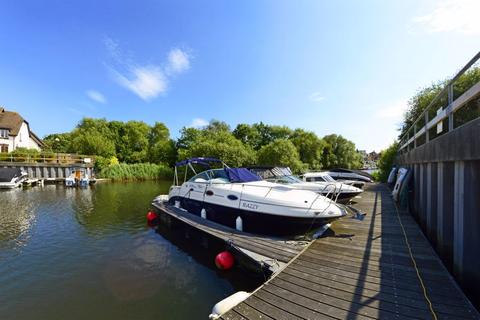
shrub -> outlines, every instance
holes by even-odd
[[[164,179],[173,177],[173,172],[171,168],[161,164],[142,163],[134,164],[128,164],[123,163],[119,164],[115,164],[108,166],[101,170],[98,176],[101,178],[108,178],[114,180],[145,180]]]
[[[398,142],[394,142],[391,146],[381,152],[380,158],[378,162],[378,170],[374,176],[376,180],[383,181],[381,182],[386,182],[389,174],[394,164],[398,149],[399,145]]]

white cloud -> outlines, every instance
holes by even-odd
[[[414,23],[423,27],[428,32],[436,33],[437,32],[457,32],[470,35],[476,35],[480,34],[480,19],[478,15],[480,11],[480,0],[444,0],[438,2],[432,12],[425,15],[414,18]]]
[[[158,64],[139,64],[122,52],[118,43],[107,36],[104,40],[104,45],[108,52],[111,61],[107,65],[112,74],[114,79],[118,84],[132,92],[142,99],[146,101],[152,100],[167,91],[170,77],[176,74],[182,73],[186,71],[190,68],[190,57],[185,51],[175,48],[169,51],[167,62],[163,68]]]
[[[163,72],[157,66],[146,66],[142,67],[131,67],[131,69],[128,76],[124,75],[114,70],[115,80],[121,85],[134,93],[142,99],[148,101],[156,97],[167,90],[167,80]]]
[[[208,125],[210,123],[206,120],[201,118],[194,118],[188,127],[198,128],[203,127]]]
[[[168,61],[167,70],[171,73],[181,73],[188,70],[190,67],[190,58],[189,54],[182,50],[177,48],[171,49],[168,55]]]
[[[325,98],[326,97],[322,96],[320,92],[313,92],[309,97],[310,100],[316,102],[320,102],[324,100]]]
[[[92,100],[96,102],[104,104],[107,102],[105,96],[99,92],[94,90],[88,90],[87,92],[86,90],[86,95]]]
[[[389,104],[388,104],[377,109],[375,113],[374,114],[376,118],[385,119],[396,119],[400,120],[401,118],[407,110],[408,106],[405,100],[400,100]]]

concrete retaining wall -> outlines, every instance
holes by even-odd
[[[94,169],[92,165],[80,164],[74,166],[70,165],[66,165],[51,163],[36,163],[4,162],[0,162],[0,168],[5,167],[19,167],[28,174],[29,179],[30,178],[46,179],[53,178],[63,178],[68,177],[71,173],[73,167],[81,167],[85,169],[89,177],[93,177]]]

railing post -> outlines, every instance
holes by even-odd
[[[428,121],[428,108],[427,108],[424,115],[425,121],[425,143],[428,143],[429,142],[429,138]]]
[[[413,139],[414,145],[414,150],[417,146],[416,134],[417,132],[416,125],[414,122],[413,128],[414,136],[413,134],[414,141]]]
[[[453,84],[450,84],[448,88],[448,105],[447,109],[448,115],[448,132],[452,131],[454,126],[453,121],[453,111],[452,113],[451,108],[453,101]]]

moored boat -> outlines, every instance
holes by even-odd
[[[0,168],[0,189],[11,189],[15,188],[20,187],[23,181],[27,178],[27,174],[19,168]]]
[[[329,183],[339,182],[348,185],[361,189],[363,189],[366,182],[362,181],[356,180],[335,179],[330,176],[328,172],[320,171],[315,171],[313,172],[308,172],[300,176],[301,179],[306,182],[313,182],[320,183],[324,182]]]
[[[265,180],[275,183],[284,184],[296,189],[310,190],[321,194],[334,200],[340,203],[348,203],[353,198],[363,192],[363,190],[353,186],[336,181],[330,177],[331,180],[315,180],[315,182],[307,182],[292,174],[291,170],[287,167],[269,166],[255,166],[253,167],[249,167],[249,170],[263,178]]]
[[[334,220],[346,215],[346,210],[331,200],[313,191],[297,189],[263,180],[246,168],[230,168],[221,161],[213,158],[193,158],[176,163],[174,184],[170,189],[168,200],[169,205],[179,207],[190,213],[227,226],[251,233],[280,236],[300,235],[316,229]],[[178,167],[185,167],[184,182],[180,184]],[[193,165],[201,165],[205,170],[197,174]],[[190,168],[195,176],[187,180],[187,172]],[[223,167],[220,168],[210,168],[211,162]]]

